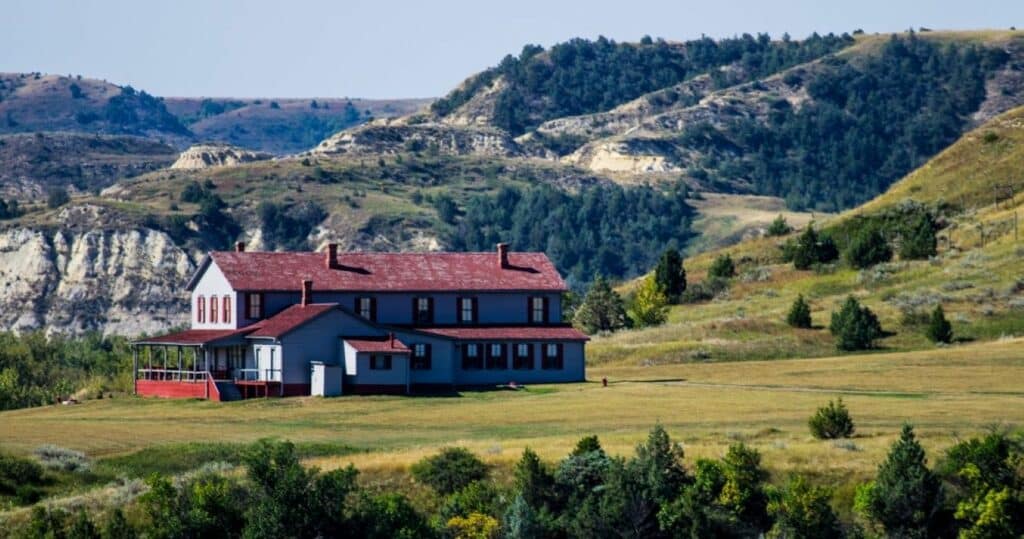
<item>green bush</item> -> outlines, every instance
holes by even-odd
[[[678,302],[681,294],[685,291],[687,286],[685,269],[683,265],[683,260],[678,250],[671,248],[663,253],[655,269],[655,280],[660,287],[664,290],[670,302],[674,303]]]
[[[612,289],[610,285],[602,276],[598,275],[591,286],[580,305],[576,308],[572,322],[586,333],[591,334],[603,331],[614,331],[627,326],[628,320],[623,300],[619,294]]]
[[[891,261],[893,254],[892,250],[883,234],[876,229],[860,230],[851,241],[844,254],[847,263],[855,268],[862,269],[870,267],[880,263]]]
[[[483,462],[467,449],[459,447],[443,448],[439,454],[425,458],[414,464],[410,470],[414,479],[428,485],[440,494],[449,495],[464,488],[474,481],[482,480],[487,477],[488,468]]]
[[[829,489],[812,485],[803,476],[792,476],[784,487],[773,492],[772,499],[768,506],[769,512],[775,522],[768,538],[816,538],[839,537],[843,536],[840,522],[830,503],[831,493]]]
[[[918,259],[926,259],[937,254],[937,238],[933,219],[926,213],[920,213],[906,226],[901,235],[901,240],[899,252],[900,258],[905,260]]]
[[[925,335],[933,342],[938,343],[951,343],[953,338],[952,326],[945,316],[941,305],[937,305],[930,318]]]
[[[838,250],[833,240],[828,235],[819,235],[814,228],[813,223],[809,223],[805,231],[796,238],[791,239],[783,245],[783,260],[794,263],[794,268],[800,270],[807,270],[817,265],[830,263],[838,258]]]
[[[852,296],[848,296],[839,312],[833,312],[830,327],[831,334],[836,337],[836,345],[838,349],[846,351],[864,350],[873,348],[875,340],[883,336],[883,331],[875,314],[866,307],[862,307],[858,301]]]
[[[767,236],[772,237],[788,235],[793,229],[788,223],[784,216],[780,214],[772,222],[769,226],[766,231]]]
[[[855,430],[855,426],[848,410],[840,398],[836,401],[829,401],[828,405],[818,409],[808,422],[811,433],[816,439],[834,439],[851,437]]]
[[[64,187],[52,187],[47,192],[47,207],[53,209],[60,207],[66,204],[70,201],[70,197],[67,191]]]
[[[708,277],[713,279],[714,278],[726,279],[734,277],[736,273],[735,265],[730,255],[724,254],[717,257],[713,262],[708,271]]]
[[[696,303],[713,299],[719,294],[729,289],[730,284],[728,279],[720,278],[709,278],[704,281],[690,285],[680,297],[680,303]]]
[[[809,304],[805,300],[802,294],[797,297],[792,305],[790,310],[787,315],[786,322],[789,326],[797,328],[812,328],[811,312]]]

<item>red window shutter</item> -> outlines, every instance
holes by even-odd
[[[425,369],[430,369],[432,366],[432,347],[430,343],[426,343],[424,346],[424,350],[425,356],[423,360],[423,364]]]
[[[243,296],[244,310],[244,315],[246,319],[251,319],[250,315],[251,313],[251,309],[250,294],[246,292]]]
[[[370,322],[377,322],[377,301],[375,297],[370,297],[369,301],[370,303]]]
[[[259,293],[258,298],[259,296],[259,307],[260,305],[259,314],[260,319],[265,318],[266,307],[265,302],[265,296],[263,293]]]
[[[231,296],[223,296],[222,319],[224,323],[231,323]]]
[[[411,314],[412,312],[412,323],[414,324],[419,323],[418,310],[417,300],[418,298],[414,296],[411,303],[412,307]]]
[[[203,296],[198,296],[197,299],[196,309],[197,313],[197,323],[205,323],[205,300]]]
[[[533,323],[532,310],[532,297],[527,296],[526,301],[526,317],[527,315],[526,321],[531,324]]]
[[[543,319],[544,323],[548,323],[550,321],[549,308],[549,298],[545,296],[542,300],[543,308]]]
[[[479,322],[478,298],[474,297],[471,299],[472,313],[472,322],[475,324]]]
[[[434,298],[429,297],[427,301],[428,305],[428,323],[433,324],[434,318]]]

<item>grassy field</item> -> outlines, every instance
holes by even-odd
[[[24,454],[42,444],[51,443],[84,451],[94,458],[118,460],[139,475],[150,469],[182,471],[160,460],[176,461],[183,450],[152,451],[167,444],[244,443],[271,435],[306,444],[310,461],[327,468],[352,462],[371,473],[395,471],[444,445],[466,445],[494,463],[511,462],[527,444],[551,460],[565,455],[579,437],[596,432],[610,451],[627,455],[654,423],[660,422],[686,444],[688,456],[719,456],[733,442],[741,439],[763,450],[768,467],[777,473],[795,469],[830,477],[867,476],[874,468],[903,421],[914,422],[930,449],[939,449],[995,424],[1019,425],[1024,419],[1024,339],[957,346],[931,351],[793,360],[639,366],[609,366],[590,369],[589,383],[532,387],[524,391],[467,392],[455,397],[416,398],[394,397],[295,398],[226,403],[123,398],[0,413],[0,450]],[[814,409],[835,396],[843,396],[859,425],[854,447],[842,448],[810,438],[805,422]],[[153,452],[140,459],[132,454],[147,449]],[[607,389],[598,382],[604,376],[611,381]],[[332,443],[345,451],[327,449]]]

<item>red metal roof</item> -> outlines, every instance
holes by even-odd
[[[406,345],[396,338],[386,336],[378,338],[374,337],[344,338],[344,341],[349,344],[359,352],[407,354],[411,351]]]
[[[299,291],[303,279],[312,279],[314,290],[347,291],[562,291],[567,289],[565,282],[544,253],[508,253],[508,266],[502,267],[496,252],[480,253],[338,253],[337,258],[340,267],[330,269],[326,267],[327,252],[212,252],[210,256],[235,290],[258,290]]]
[[[247,337],[255,337],[278,338],[331,310],[337,307],[337,303],[324,303],[322,304],[311,304],[305,305],[297,304],[290,306],[272,317],[260,322],[257,329]]]
[[[192,346],[208,344],[231,337],[240,336],[247,334],[256,329],[256,325],[240,329],[224,329],[220,330],[208,329],[192,329],[160,336],[145,338],[136,342],[136,344],[190,345]]]
[[[496,326],[492,327],[455,327],[415,328],[419,331],[456,339],[475,340],[590,340],[587,336],[575,328],[566,326]]]

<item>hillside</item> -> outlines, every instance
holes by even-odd
[[[961,342],[982,341],[1024,334],[1024,186],[1017,174],[1024,165],[1024,106],[990,119],[868,204],[816,224],[838,239],[840,247],[857,224],[918,207],[930,210],[939,224],[938,255],[929,260],[898,260],[859,271],[841,263],[809,271],[799,271],[783,261],[781,246],[787,238],[760,238],[709,251],[685,260],[690,283],[703,281],[713,260],[724,253],[737,262],[738,275],[730,289],[708,302],[672,307],[666,325],[595,338],[589,350],[594,362],[621,365],[653,365],[667,363],[824,356],[834,352],[834,340],[827,330],[829,317],[845,297],[853,295],[879,315],[883,328],[893,334],[879,342],[883,351],[931,349],[935,346],[924,338],[921,315],[941,303]],[[810,302],[815,330],[792,329],[783,323],[787,312],[798,293]],[[622,290],[628,293],[633,285],[627,284]]]
[[[152,96],[145,91],[88,78],[35,73],[0,73],[0,134],[46,132],[52,131],[142,136],[182,149],[194,142],[222,142],[281,155],[306,150],[335,132],[372,119],[411,114],[430,103],[430,99],[406,99],[378,100],[331,98],[302,99],[290,98],[242,99],[222,98],[165,98]]]
[[[173,147],[146,138],[124,135],[105,135],[64,132],[0,135],[0,198],[27,200],[39,199],[49,187],[66,187],[73,192],[98,191],[121,179],[135,176],[165,167],[172,163],[178,155]]]

